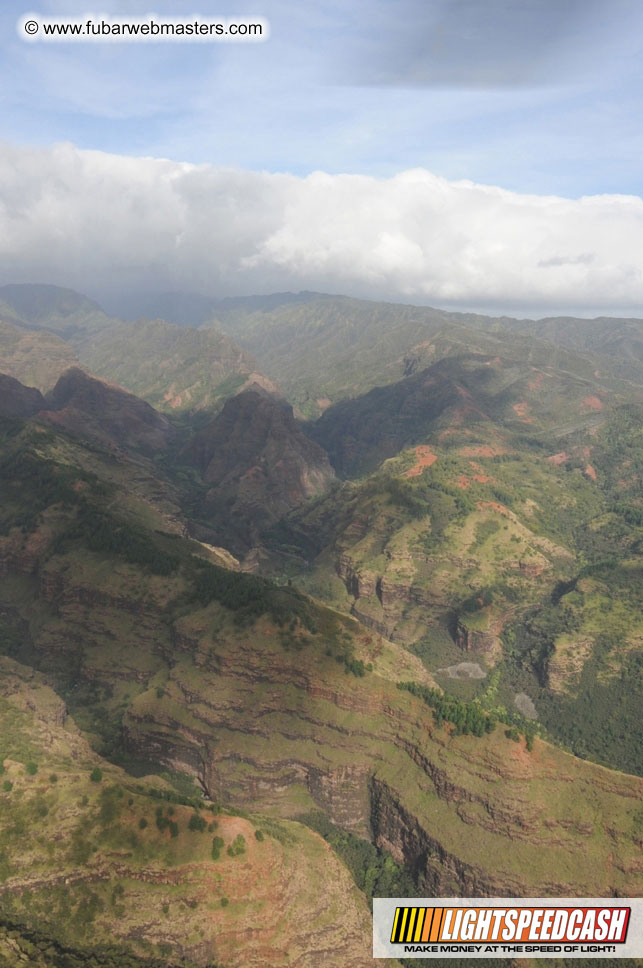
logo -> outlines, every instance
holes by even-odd
[[[374,899],[374,957],[513,957],[517,955],[545,957],[598,957],[602,955],[633,958],[643,956],[643,901],[639,899],[450,899]],[[635,931],[630,930],[633,916],[636,922]]]

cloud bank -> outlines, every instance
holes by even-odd
[[[467,181],[450,181],[418,168],[385,179],[314,172],[306,177],[184,164],[166,160],[109,155],[62,144],[44,150],[6,145],[0,147],[0,282],[42,281],[69,286],[88,293],[187,290],[218,296],[301,288],[452,306],[563,311],[568,309],[643,315],[643,198],[607,194],[577,199],[520,194]]]

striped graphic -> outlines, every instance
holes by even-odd
[[[391,943],[432,943],[439,940],[446,908],[416,907],[397,907],[390,939]]]

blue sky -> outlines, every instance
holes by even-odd
[[[75,16],[92,9],[91,2],[11,2],[2,4],[2,139],[32,146],[69,140],[81,148],[302,175],[318,169],[386,176],[418,166],[450,179],[465,178],[525,193],[554,193],[572,197],[600,192],[642,194],[643,4],[635,0],[431,0],[427,2],[285,2],[270,0],[208,2],[194,8],[186,2],[100,2],[98,9],[107,13],[224,16],[261,16],[271,22],[271,39],[259,45],[150,44],[146,45],[28,44],[18,38],[14,23],[26,11]]]
[[[235,0],[235,7],[212,0],[195,9],[185,0],[159,0],[152,8],[159,17],[193,16],[268,20],[271,37],[263,44],[50,44],[20,40],[16,22],[27,13],[55,16],[144,16],[152,5],[140,0],[102,0],[98,14],[82,0],[35,0],[32,7],[5,0],[0,13],[3,56],[0,60],[0,282],[41,281],[67,285],[96,296],[115,292],[191,290],[217,296],[304,289],[522,315],[570,313],[643,316],[643,2],[636,0],[370,0],[310,2],[285,0]]]

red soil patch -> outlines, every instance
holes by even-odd
[[[536,376],[533,380],[528,383],[528,390],[533,391],[537,390],[541,387],[544,380],[545,374],[539,371]]]
[[[533,423],[533,419],[526,414],[529,408],[526,401],[521,401],[521,402],[514,404],[512,408],[518,417],[520,417],[524,422]]]
[[[402,476],[406,478],[412,478],[421,475],[426,467],[432,466],[437,461],[437,456],[432,451],[431,447],[426,445],[420,445],[415,448],[416,460],[416,464]]]
[[[445,439],[447,437],[456,434],[461,434],[469,436],[473,436],[473,431],[467,428],[460,428],[459,426],[456,428],[448,428],[441,432],[438,437],[439,440]]]
[[[469,479],[465,475],[461,475],[456,483],[457,487],[464,490],[469,488],[471,483]]]
[[[164,401],[168,403],[171,408],[175,409],[181,406],[183,402],[183,394],[181,393],[174,395],[171,389],[165,393],[163,397]]]
[[[506,453],[506,450],[499,446],[483,445],[478,446],[466,446],[459,449],[459,454],[464,457],[489,457],[500,456]]]
[[[475,472],[472,476],[474,480],[480,483],[486,483],[493,480],[493,478],[485,474],[484,470],[479,464],[474,461],[469,461],[470,466]]]
[[[496,502],[478,501],[477,504],[478,509],[483,510],[489,509],[494,510],[502,514],[507,517],[509,517],[510,513],[506,507]]]
[[[587,396],[583,401],[583,406],[593,411],[601,411],[603,407],[602,401],[596,396]]]
[[[566,451],[562,451],[545,459],[546,461],[557,466],[561,465],[563,463],[569,459],[570,455]]]
[[[591,464],[588,464],[586,467],[584,472],[586,476],[588,476],[592,481],[596,481],[597,477],[597,473]]]

